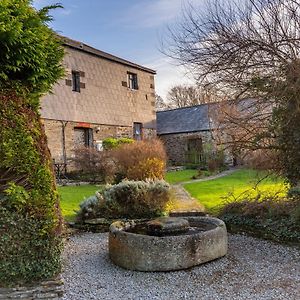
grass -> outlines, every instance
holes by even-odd
[[[235,196],[237,196],[246,191],[251,189],[260,176],[260,178],[264,175],[262,172],[258,172],[251,170],[241,169],[243,170],[238,170],[231,174],[218,179],[202,182],[197,182],[184,185],[184,188],[190,193],[192,197],[196,198],[200,203],[204,205],[207,210],[212,213],[218,211],[219,207],[225,204],[225,200],[221,198],[231,193]],[[286,187],[284,184],[283,180],[275,177],[268,177],[258,184],[259,191],[262,191],[270,193],[274,193],[280,191],[283,193],[286,191]],[[254,189],[251,193],[255,193]]]
[[[83,185],[79,186],[66,186],[58,187],[58,191],[61,197],[61,203],[60,201],[63,217],[68,221],[73,221],[75,217],[75,211],[79,209],[79,204],[86,198],[94,194],[96,191],[101,189],[101,186],[97,185]]]
[[[166,173],[166,177],[165,179],[168,183],[173,184],[174,184],[186,181],[192,180],[192,176],[193,176],[197,175],[198,171],[195,169],[185,169],[187,170],[171,171]]]

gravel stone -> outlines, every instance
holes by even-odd
[[[65,282],[65,293],[63,299],[70,300],[94,299],[109,300],[139,300],[143,299],[164,300],[188,299],[235,300],[244,299],[275,300],[293,300],[300,299],[300,253],[298,248],[281,245],[241,235],[229,235],[229,250],[227,256],[217,260],[190,269],[173,272],[139,272],[125,270],[112,264],[108,256],[108,233],[85,233],[78,235],[71,236],[65,247],[64,256],[64,267],[63,278]]]

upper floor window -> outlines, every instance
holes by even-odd
[[[128,73],[128,87],[131,89],[138,90],[138,83],[137,74],[128,72],[127,75]]]
[[[72,71],[72,90],[76,92],[80,92],[80,72],[76,71]]]

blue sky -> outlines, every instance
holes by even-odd
[[[59,0],[34,0],[33,3],[36,8],[40,8],[47,5],[59,2],[64,6],[64,9],[58,9],[52,12],[54,20],[51,24],[54,30],[61,34],[88,44],[99,49],[154,69],[157,70],[156,85],[156,90],[159,95],[165,97],[169,88],[179,83],[190,83],[191,79],[181,67],[176,66],[176,62],[174,62],[159,52],[160,41],[166,32],[166,27],[174,25],[179,18],[182,10],[182,6],[191,1],[195,5],[201,4],[203,0]]]

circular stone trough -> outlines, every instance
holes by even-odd
[[[227,231],[224,222],[219,219],[211,217],[195,217],[173,218],[165,217],[142,223],[128,222],[115,222],[110,226],[109,239],[109,255],[112,262],[121,267],[132,270],[145,271],[168,271],[184,269],[210,261],[226,255],[227,251]]]

